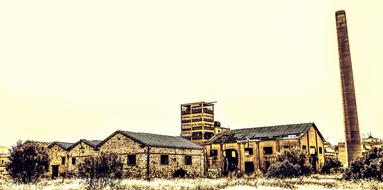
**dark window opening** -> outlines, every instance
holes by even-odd
[[[214,136],[214,133],[209,132],[205,132],[204,135],[204,139],[208,140],[209,139]]]
[[[161,155],[161,160],[160,158],[161,164],[162,165],[168,165],[169,163],[169,156],[167,155]]]
[[[217,150],[210,150],[210,156],[212,157],[216,157],[217,155]]]
[[[136,165],[136,155],[128,155],[127,165],[128,164],[129,165],[133,165],[131,166]]]
[[[303,145],[302,148],[304,150],[306,150],[306,145]]]
[[[266,147],[262,148],[264,149],[264,154],[268,155],[269,154],[273,154],[273,148],[271,147]]]
[[[185,165],[192,165],[192,156],[185,156]]]
[[[245,148],[245,155],[248,156],[249,155],[253,155],[253,148]]]
[[[72,157],[72,165],[75,165],[76,163],[76,158],[74,157]]]
[[[64,165],[65,163],[65,157],[61,157],[61,164]]]
[[[319,154],[322,154],[322,147],[319,147]]]

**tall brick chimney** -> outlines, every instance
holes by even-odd
[[[353,75],[351,59],[348,34],[347,27],[346,14],[344,10],[336,11],[336,22],[338,41],[338,47],[339,57],[341,76],[342,89],[343,103],[344,116],[346,145],[348,165],[353,161],[361,156],[361,144],[359,128],[358,121],[356,100],[355,93]]]

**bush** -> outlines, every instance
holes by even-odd
[[[119,185],[123,175],[122,162],[118,158],[117,154],[113,153],[105,154],[100,154],[102,155],[89,157],[79,164],[78,171],[79,177],[84,178],[86,185],[86,189],[102,189],[108,186],[113,189],[115,187]]]
[[[187,171],[181,168],[178,169],[174,171],[176,172],[173,173],[173,177],[177,177],[182,178],[188,177],[188,175]]]
[[[360,158],[352,162],[349,168],[348,167],[345,173],[344,172],[343,178],[347,180],[366,179],[375,179],[381,181],[382,181],[383,177],[383,150],[380,148],[374,148],[371,150],[366,154]]]
[[[35,143],[23,143],[19,140],[16,145],[11,148],[10,152],[9,161],[7,165],[6,164],[6,169],[11,178],[17,183],[34,183],[38,182],[41,177],[42,177],[44,173],[49,171],[49,165],[50,163],[49,156],[45,147],[42,146]]]
[[[337,158],[327,157],[326,156],[324,164],[321,169],[321,173],[328,174],[335,169],[338,169],[342,167],[342,164]]]
[[[280,153],[277,155],[276,159],[270,166],[266,172],[266,177],[285,178],[297,177],[299,176],[306,175],[310,175],[312,171],[312,167],[308,160],[306,153],[296,148],[292,148],[294,149],[285,149]]]

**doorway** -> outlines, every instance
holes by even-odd
[[[254,163],[252,162],[245,162],[245,173],[248,174],[252,174],[254,171]]]
[[[224,150],[224,168],[223,173],[224,175],[228,175],[229,171],[231,172],[235,172],[237,170],[238,164],[238,154],[236,150],[232,149],[226,149],[228,150]]]
[[[57,176],[58,178],[59,170],[59,166],[57,165],[52,165],[52,179],[56,178]]]

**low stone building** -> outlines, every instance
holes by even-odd
[[[209,170],[215,170],[223,175],[227,175],[229,166],[234,166],[238,172],[247,173],[253,173],[258,169],[265,171],[270,165],[275,158],[277,153],[284,149],[295,147],[299,147],[305,151],[306,151],[311,163],[317,172],[324,163],[324,139],[314,123],[303,123],[301,124],[295,124],[241,129],[229,130],[215,136],[212,140],[205,144],[204,148],[206,153],[207,165]]]
[[[68,163],[69,155],[69,151],[72,146],[75,143],[61,142],[57,141],[50,143],[48,147],[48,152],[50,159],[50,164],[49,171],[46,176],[50,176],[54,178],[61,176],[65,176],[68,172],[69,162]]]
[[[113,152],[118,154],[123,162],[125,175],[129,177],[145,177],[149,178],[154,177],[172,177],[176,170],[181,169],[185,170],[190,176],[203,176],[204,172],[204,156],[203,147],[197,144],[180,137],[161,135],[146,133],[140,133],[125,131],[116,131],[98,145],[100,152]]]
[[[146,133],[140,133],[118,130],[102,141],[98,140],[88,140],[82,139],[75,143],[60,142],[56,141],[48,145],[50,161],[50,169],[47,175],[53,178],[61,176],[71,177],[77,175],[79,165],[87,157],[99,155],[102,153],[116,153],[123,164],[123,169],[125,177],[147,178],[158,177],[172,177],[175,172],[180,169],[185,170],[189,176],[204,176],[204,152],[203,147],[199,145],[180,137],[177,137]]]

